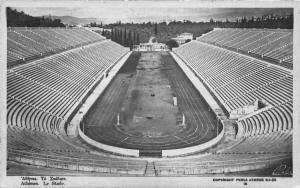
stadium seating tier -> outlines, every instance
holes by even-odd
[[[293,62],[292,58],[293,54],[293,31],[288,29],[284,30],[285,29],[222,29],[218,28],[202,36],[197,38],[197,40],[208,43],[220,46],[236,51],[242,51],[249,54],[254,56],[272,60],[278,63],[284,63],[292,64]]]
[[[60,52],[69,49],[93,43],[98,41],[103,41],[105,38],[93,32],[86,29],[78,28],[72,28],[68,29],[64,28],[9,28],[7,34],[7,66],[14,66],[18,64],[18,62],[24,62]]]

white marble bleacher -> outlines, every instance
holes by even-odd
[[[15,56],[19,56],[22,59],[31,57],[40,55],[39,51],[36,50],[31,48],[28,48],[22,44],[8,38],[7,45],[7,49],[8,55],[7,53],[8,59],[13,53]]]
[[[225,103],[229,112],[232,110],[242,107],[253,102],[257,99],[264,100],[267,104],[272,105],[270,109],[244,119],[237,122],[239,133],[243,141],[216,154],[209,155],[209,159],[220,162],[223,165],[215,166],[201,165],[202,168],[223,170],[225,166],[231,166],[227,158],[237,157],[238,161],[249,160],[249,164],[255,165],[258,161],[256,158],[252,160],[252,153],[263,153],[256,156],[263,157],[267,153],[276,160],[278,154],[284,153],[288,159],[291,155],[293,120],[293,105],[292,101],[293,97],[293,71],[262,61],[222,48],[211,45],[219,41],[218,45],[234,44],[220,39],[225,30],[217,31],[203,37],[203,42],[197,41],[193,41],[174,50],[176,54],[192,67],[203,81],[211,89],[212,93],[216,93],[221,99],[220,101]],[[195,165],[201,161],[205,163],[205,157],[200,157],[195,161],[190,161],[188,166],[185,162],[175,160],[162,164],[159,162],[155,164],[159,173],[166,174],[181,174],[188,173],[195,174],[200,173],[201,169],[192,171],[189,167]],[[230,30],[228,34],[224,35],[227,41],[234,41],[229,38],[233,36],[234,30]],[[263,53],[274,48],[266,49],[270,45],[266,45],[265,51],[261,49]],[[222,158],[217,160],[213,160],[217,156]],[[275,38],[281,35],[271,35]],[[276,44],[283,44],[278,40]],[[208,41],[212,44],[203,43]],[[243,164],[247,166],[247,162]]]
[[[230,50],[224,49],[200,42],[196,41],[193,41],[188,44],[175,50],[175,53],[188,63],[188,65],[194,68],[203,80],[214,92],[220,96],[220,100],[227,104],[230,111],[242,107],[253,102],[257,99],[263,100],[272,105],[279,105],[292,99],[291,90],[292,92],[292,72],[291,70],[279,67],[266,62],[260,61],[244,55],[232,52]],[[285,84],[286,90],[284,91],[277,88]]]
[[[86,46],[63,52],[19,66],[7,69],[7,113],[8,135],[8,160],[18,162],[27,161],[39,161],[39,166],[46,160],[49,167],[60,168],[64,168],[67,162],[72,169],[76,163],[78,168],[72,170],[88,170],[109,173],[136,174],[141,175],[145,173],[146,161],[140,160],[134,160],[123,158],[110,156],[106,157],[107,154],[93,154],[86,151],[86,147],[74,143],[66,137],[62,138],[59,131],[62,121],[68,118],[67,116],[74,107],[86,94],[89,88],[103,75],[104,71],[111,66],[129,50],[111,41],[103,41],[103,37],[90,31],[80,29],[76,30],[66,29],[32,29],[30,34],[24,31],[18,31],[29,37],[34,38],[41,43],[48,38],[53,39],[51,44],[48,47],[54,50],[84,44],[93,43]],[[24,55],[28,57],[35,54],[28,53],[24,47]]]
[[[61,121],[67,119],[67,116],[74,107],[85,94],[88,90],[108,67],[115,63],[123,54],[127,52],[124,48],[109,41],[101,41],[86,47],[76,49],[35,61],[31,63],[9,69],[8,72],[7,93],[10,100],[15,100],[20,104],[12,107],[8,105],[9,113],[8,124],[40,131],[53,132],[52,126],[57,132],[59,128],[56,121],[52,120],[57,118]],[[26,116],[38,116],[38,119],[32,118],[29,120],[22,116],[25,112]],[[103,55],[99,57],[89,55],[94,53]],[[32,108],[38,109],[35,112]],[[30,107],[25,108],[26,104]]]
[[[293,39],[293,31],[286,29],[226,29],[216,29],[196,39],[197,40],[216,45],[228,48],[235,51],[242,51],[261,57],[261,58],[266,57],[273,59],[277,62],[282,62],[286,58],[293,55],[292,53]],[[287,62],[292,64],[292,57]],[[290,46],[289,48],[285,47],[286,45]],[[276,54],[281,54],[279,56]]]
[[[76,28],[77,29],[55,28],[11,28],[7,33],[8,41],[7,39],[8,47],[8,65],[13,62],[22,60],[24,58],[32,59],[52,54],[68,49],[80,46],[85,45],[99,41],[103,41],[105,38],[100,35],[88,30]],[[20,56],[20,59],[15,59],[10,56]]]
[[[44,37],[41,35],[32,31],[33,30],[20,30],[16,32],[24,36],[25,37],[33,39],[37,42],[45,45],[50,48],[51,51],[56,51],[64,49],[64,47],[63,45],[59,45],[55,40],[49,40],[48,38]]]
[[[272,132],[263,134],[245,137],[242,141],[232,146],[213,153],[206,153],[202,155],[196,155],[188,157],[163,160],[154,162],[157,175],[191,175],[215,173],[226,173],[231,172],[253,170],[261,168],[267,168],[274,163],[275,165],[278,161],[282,161],[290,159],[292,148],[292,130],[286,130],[284,131]]]
[[[263,112],[249,117],[241,120],[237,121],[237,123],[239,127],[239,131],[242,131],[238,134],[248,137],[246,136],[253,136],[257,135],[283,131],[291,131],[293,127],[293,118],[292,116],[293,112],[292,108],[293,108],[292,102],[288,102],[288,103],[275,107],[272,108]]]
[[[13,126],[8,126],[7,132],[8,154],[8,161],[22,162],[24,161],[28,164],[34,163],[34,165],[51,167],[61,169],[67,169],[76,171],[80,170],[85,171],[95,171],[108,174],[128,174],[143,175],[145,172],[146,164],[146,160],[137,160],[128,158],[124,158],[107,154],[91,152],[86,148],[79,145],[74,146],[74,145],[60,136],[38,131],[31,131],[25,128]]]
[[[50,51],[51,51],[49,47],[46,47],[46,45],[42,43],[38,42],[33,39],[27,37],[21,34],[16,32],[17,31],[8,31],[7,33],[7,37],[12,40],[25,46],[27,47],[25,48],[33,49],[39,52],[40,54],[49,52]]]

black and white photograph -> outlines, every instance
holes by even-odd
[[[5,1],[1,6],[1,94],[1,176],[0,186],[7,187],[185,187],[205,185],[215,187],[296,187],[300,185],[296,179],[299,175],[299,104],[296,91],[297,85],[299,42],[299,30],[296,19],[299,21],[300,10],[297,3],[268,2],[246,3],[235,6],[229,1],[225,2],[209,1],[205,3],[194,1],[67,1],[55,2],[43,1]]]

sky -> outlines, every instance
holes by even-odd
[[[227,18],[230,20],[234,20],[238,17],[247,16],[261,16],[265,14],[272,13],[282,15],[292,13],[292,9],[283,8],[283,9],[276,8],[272,9],[268,8],[202,8],[198,6],[181,6],[180,4],[164,3],[163,4],[150,2],[146,3],[132,2],[128,3],[124,2],[112,2],[108,3],[102,3],[92,6],[58,7],[13,7],[30,15],[35,16],[42,16],[46,15],[59,16],[70,16],[82,18],[96,18],[104,23],[113,23],[117,21],[128,22],[146,22],[151,21],[153,22],[178,20],[207,21],[211,18],[218,20],[224,20]]]

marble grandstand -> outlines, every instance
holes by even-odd
[[[7,37],[7,58],[8,66],[14,65],[14,63],[18,63],[42,57],[48,55],[57,53],[65,50],[70,49],[95,42],[104,40],[105,38],[99,35],[88,30],[82,29],[67,29],[61,28],[57,29],[49,28],[8,28]]]
[[[246,53],[255,57],[259,57],[265,60],[280,63],[281,65],[291,67],[293,63],[293,31],[290,29],[221,29],[217,28],[205,35],[198,38],[199,41],[205,42],[243,53]]]
[[[68,126],[75,113],[84,103],[93,89],[106,77],[110,69],[116,65],[125,55],[130,53],[128,49],[89,30],[79,28],[73,29],[51,28],[8,28],[7,39],[7,152],[8,168],[11,162],[74,171],[87,171],[113,175],[152,175],[160,176],[214,174],[245,171],[269,168],[274,164],[292,159],[293,107],[293,34],[292,30],[270,29],[216,29],[192,41],[181,46],[170,53],[189,68],[207,89],[222,108],[227,116],[224,128],[225,134],[221,140],[213,147],[201,152],[171,157],[155,158],[131,157],[96,149],[88,144],[78,137],[68,137],[67,132]],[[233,115],[239,109],[250,104],[257,100],[264,104],[256,111],[240,115],[237,119]],[[232,123],[235,129],[234,136],[230,137],[226,134],[228,121]],[[195,109],[204,110],[196,106]]]

